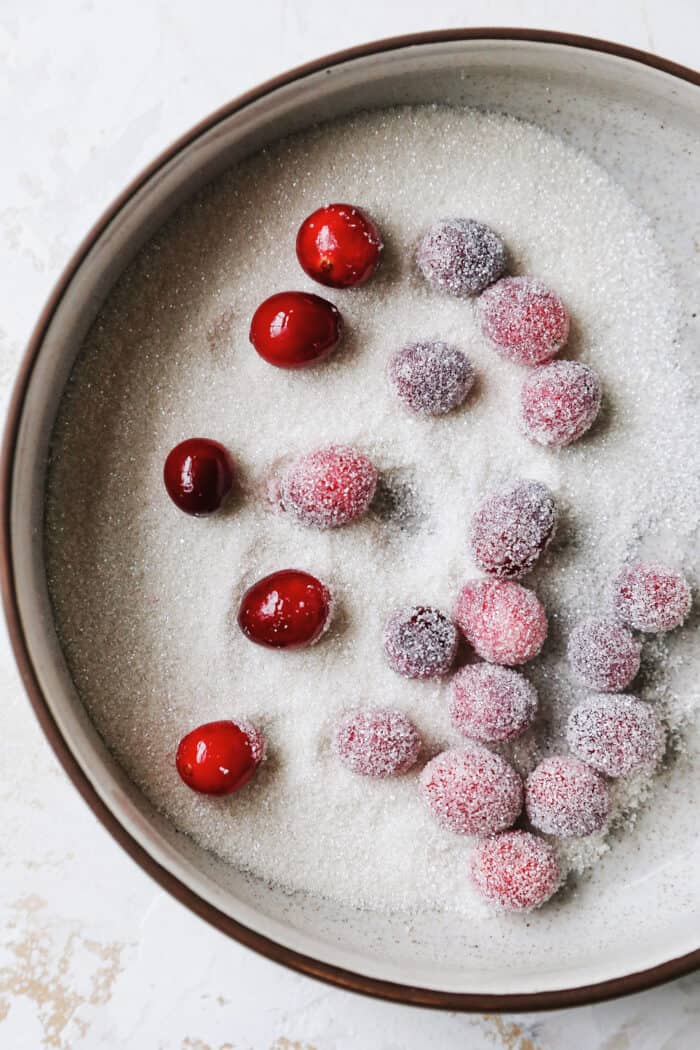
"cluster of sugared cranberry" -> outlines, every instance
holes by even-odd
[[[483,662],[465,664],[450,680],[450,717],[455,728],[469,743],[436,755],[424,766],[419,779],[421,795],[437,823],[454,833],[483,837],[470,865],[473,883],[487,900],[509,910],[527,910],[545,902],[562,882],[556,853],[551,843],[527,830],[510,830],[524,809],[532,828],[554,837],[584,836],[604,827],[610,808],[606,779],[653,771],[663,752],[664,731],[652,707],[630,695],[594,695],[571,712],[566,735],[572,754],[546,758],[524,782],[507,760],[484,745],[513,741],[530,726],[538,710],[537,691],[515,668],[536,657],[547,636],[547,615],[535,592],[514,581],[529,572],[555,533],[557,511],[551,492],[537,481],[517,481],[487,494],[473,516],[470,539],[474,559],[487,576],[464,584],[452,615],[426,605],[396,609],[387,620],[383,638],[385,657],[395,673],[414,680],[448,675],[456,659],[460,634]],[[521,388],[521,423],[527,437],[543,445],[563,446],[577,439],[593,424],[601,402],[600,382],[591,368],[575,362],[548,363],[568,339],[569,317],[560,299],[540,282],[529,277],[504,277],[508,258],[500,237],[482,223],[460,219],[435,224],[425,235],[416,251],[419,270],[436,290],[460,297],[477,295],[483,333],[502,356],[532,368]],[[615,693],[629,685],[640,667],[641,644],[630,631],[667,631],[681,623],[690,608],[690,592],[683,576],[663,566],[638,563],[624,570],[614,582],[612,615],[579,623],[570,636],[568,654],[574,673],[599,693]],[[303,525],[325,529],[347,524],[365,514],[375,494],[377,471],[368,457],[351,447],[332,445],[311,452],[285,468],[274,482],[274,501]],[[326,585],[308,573],[287,569],[259,580],[242,597],[237,621],[244,635],[257,644],[278,649],[310,646],[322,636],[332,616],[332,597]],[[343,289],[366,282],[378,265],[382,243],[376,225],[357,207],[335,204],[320,209],[304,220],[297,238],[297,256],[306,273],[324,285]],[[286,291],[270,297],[254,312],[249,339],[267,362],[282,368],[302,368],[325,357],[339,342],[342,324],[337,307],[318,296]],[[196,791],[226,795],[247,783],[264,755],[264,742],[258,730],[243,723],[221,721],[202,725],[182,739],[176,756],[181,778]],[[417,762],[422,746],[418,730],[402,712],[382,707],[349,711],[335,728],[332,751],[347,768],[363,776],[386,777],[404,773]],[[399,348],[387,364],[390,386],[410,411],[439,416],[465,402],[475,371],[461,350],[433,340]],[[165,485],[176,505],[192,514],[216,511],[234,483],[233,463],[221,444],[193,438],[174,448],[165,462]]]

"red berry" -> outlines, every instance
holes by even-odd
[[[514,823],[521,811],[523,802],[523,792],[521,778],[504,759],[476,743],[467,747],[443,752],[431,760],[422,771],[420,778],[421,794],[436,821],[444,828],[458,834],[473,835],[488,835],[509,827]]]
[[[458,297],[475,296],[505,272],[507,261],[505,247],[501,239],[489,226],[472,219],[457,218],[438,222],[427,231],[417,249],[417,263],[426,280],[438,291]]]
[[[460,592],[455,614],[455,622],[479,656],[491,663],[509,665],[519,665],[530,660],[540,652],[547,635],[547,619],[544,609],[534,592],[512,581],[488,579],[469,581]]]
[[[356,710],[347,715],[336,728],[333,739],[333,750],[342,763],[355,774],[382,778],[390,777],[405,772],[415,764],[421,747],[421,740],[413,723],[399,710],[383,709]]]
[[[592,769],[582,761],[568,756],[553,756],[542,761],[527,779],[525,786],[525,804],[528,817],[533,826],[544,833],[560,837],[585,836],[601,829],[606,823],[610,810],[610,802],[605,781]]]
[[[256,644],[275,649],[304,647],[312,644],[321,637],[328,625],[331,612],[331,596],[324,584],[310,574],[296,570],[289,569],[276,572],[263,578],[251,586],[243,596],[238,615],[238,624],[245,635]]]
[[[613,778],[652,773],[661,759],[665,743],[665,731],[652,706],[630,695],[590,697],[571,712],[567,726],[567,741],[572,752],[597,771]]]
[[[248,724],[222,720],[203,724],[183,737],[177,749],[176,764],[179,775],[188,786],[197,792],[214,795],[225,795],[235,792],[246,784],[254,773],[264,754],[264,740],[259,731]]]
[[[486,572],[501,577],[518,577],[528,572],[549,543],[555,531],[557,515],[552,493],[543,484],[533,481],[517,481],[488,493],[473,516],[471,532],[471,546],[477,564]]]
[[[224,446],[217,442],[206,438],[191,438],[180,443],[171,450],[165,461],[163,474],[165,486],[169,496],[179,509],[191,515],[206,515],[218,510],[233,486],[234,472],[232,460]]]
[[[296,251],[300,265],[311,278],[326,286],[337,288],[347,288],[362,284],[372,276],[378,265],[383,244],[379,231],[370,218],[360,209],[351,205],[337,203],[321,207],[306,218],[299,229],[296,242]]]
[[[523,365],[541,364],[554,356],[564,345],[568,339],[570,323],[567,311],[559,297],[541,282],[531,277],[513,277],[501,279],[484,292],[479,301],[479,308],[483,333],[503,357]]]
[[[470,871],[472,882],[485,900],[507,911],[524,912],[539,907],[549,899],[560,886],[562,878],[556,852],[545,840],[525,831],[508,831],[490,838],[479,844],[472,857]]]
[[[505,741],[515,738],[524,732],[532,721],[537,711],[538,699],[535,687],[521,674],[505,667],[483,663],[465,666],[457,672],[451,681],[450,713],[453,725],[463,736],[485,743]]]
[[[467,357],[460,351],[441,341],[410,343],[393,354],[388,363],[387,373],[390,384],[398,397],[412,411],[426,415],[443,415],[464,402],[475,381],[475,373]]]
[[[569,661],[576,673],[588,686],[604,692],[616,692],[628,686],[639,670],[641,658],[641,643],[622,625],[611,619],[588,619],[578,624],[571,633],[567,649]]]
[[[591,427],[599,412],[602,394],[600,381],[596,373],[588,366],[574,361],[558,361],[542,366],[527,376],[522,385],[520,394],[522,426],[526,436],[534,442],[544,446],[562,447],[577,440]]]
[[[300,458],[285,471],[279,481],[279,495],[282,508],[289,512],[303,524],[320,528],[329,528],[344,525],[363,515],[371,503],[377,485],[377,472],[368,457],[348,446],[333,445],[318,449]]]
[[[390,666],[398,674],[410,679],[424,679],[444,675],[450,669],[456,654],[458,643],[457,629],[447,615],[436,609],[422,606],[397,609],[387,621],[384,632],[384,650]]]
[[[328,356],[338,344],[342,330],[341,315],[334,305],[318,296],[308,292],[281,292],[271,296],[258,306],[252,319],[250,330],[250,340],[258,354],[267,362],[279,368],[294,369],[306,367]]]
[[[645,632],[663,632],[671,630],[681,625],[690,610],[692,599],[689,585],[680,572],[659,563],[645,564],[638,562],[622,570],[613,584],[613,604],[616,615],[624,623],[637,630]]]

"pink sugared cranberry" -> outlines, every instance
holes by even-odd
[[[416,413],[434,416],[445,414],[464,402],[474,384],[475,376],[474,370],[467,357],[459,350],[441,341],[427,341],[408,344],[394,353],[387,366],[387,374],[391,387],[403,404]]]
[[[568,756],[553,756],[542,761],[525,781],[525,804],[528,817],[533,826],[544,833],[560,837],[586,836],[601,829],[606,823],[610,810],[610,802],[606,783],[595,771],[579,759]]]
[[[353,772],[361,775],[383,778],[389,777],[405,772],[415,764],[421,748],[420,736],[410,719],[399,710],[378,708],[353,711],[346,716],[336,728],[333,738],[333,750],[342,763]]]
[[[521,674],[508,668],[486,663],[466,665],[456,673],[451,681],[450,713],[453,725],[463,736],[485,743],[506,741],[515,738],[524,732],[532,721],[537,711],[538,699],[535,687]]]
[[[518,577],[528,572],[548,545],[555,531],[557,516],[556,508],[552,494],[543,483],[523,479],[500,487],[486,495],[472,518],[471,529],[471,547],[476,562],[486,572],[492,575],[508,578]]]
[[[571,712],[567,726],[567,742],[572,753],[599,772],[613,778],[652,773],[662,757],[665,743],[665,731],[652,706],[630,695],[589,697]]]
[[[631,683],[639,669],[641,658],[641,644],[628,629],[613,619],[587,619],[576,625],[570,635],[567,650],[569,662],[579,678],[594,689],[604,692],[617,692]]]
[[[383,244],[379,231],[367,214],[357,207],[347,204],[336,203],[320,207],[305,219],[297,233],[296,252],[300,265],[311,278],[324,285],[335,288],[348,288],[362,284],[370,278],[377,268]]]
[[[479,299],[479,311],[483,333],[501,356],[522,365],[537,365],[549,360],[564,346],[568,338],[570,323],[568,312],[560,298],[539,280],[524,276],[503,278],[485,291]]]
[[[437,222],[426,233],[419,244],[416,257],[418,266],[426,280],[438,291],[457,297],[475,296],[503,274],[506,268],[506,251],[502,240],[489,226],[472,219],[457,218]]]
[[[505,832],[487,839],[479,844],[472,857],[470,867],[471,880],[478,891],[487,902],[507,911],[526,912],[541,906],[554,894],[561,884],[562,878],[556,852],[545,840],[528,832],[516,830]]]
[[[560,447],[565,446],[577,440],[591,427],[599,412],[602,395],[601,385],[597,373],[587,365],[572,361],[556,361],[535,370],[525,378],[520,391],[521,421],[524,432],[529,439],[543,446]]]
[[[214,440],[203,438],[191,438],[180,443],[172,449],[165,460],[163,477],[167,493],[178,508],[188,514],[198,516],[208,515],[218,510],[233,486],[234,470],[231,458],[224,446]]]
[[[544,609],[534,592],[512,581],[489,579],[468,581],[460,592],[455,613],[455,622],[479,656],[491,663],[513,666],[527,662],[539,653],[547,636],[547,617]]]
[[[183,737],[177,749],[176,766],[181,779],[192,789],[200,793],[215,795],[225,795],[235,792],[245,785],[253,775],[264,754],[264,739],[257,729],[247,724],[221,720],[201,725]]]
[[[509,827],[514,823],[521,811],[523,802],[523,791],[521,778],[506,760],[477,744],[472,744],[467,747],[445,751],[433,758],[424,768],[420,777],[421,795],[436,821],[444,828],[457,834],[472,835],[488,835]]]
[[[682,624],[690,610],[692,598],[689,585],[681,573],[662,564],[637,562],[622,570],[613,583],[613,607],[618,618],[630,627],[643,632],[663,632],[671,630]]]
[[[238,623],[245,636],[257,644],[270,648],[297,648],[310,645],[317,641],[327,628],[331,612],[331,596],[326,586],[313,576],[302,571],[289,569],[276,572],[261,579],[251,586],[243,596],[238,613]]]
[[[340,339],[342,331],[341,315],[334,305],[320,297],[306,292],[291,291],[274,294],[259,305],[252,319],[249,338],[257,353],[270,364],[283,369],[298,369],[314,364],[326,357],[334,350]]]
[[[323,529],[344,525],[362,516],[367,510],[375,492],[377,481],[377,472],[369,458],[350,446],[333,445],[321,448],[301,457],[285,471],[279,481],[279,493],[281,506],[303,524]]]
[[[442,675],[448,672],[456,655],[459,633],[449,617],[438,609],[425,606],[402,607],[393,612],[386,624],[383,637],[384,650],[390,667],[398,674],[410,679],[425,679]]]

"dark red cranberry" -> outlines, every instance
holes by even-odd
[[[296,251],[300,265],[311,278],[326,286],[337,288],[345,288],[357,286],[368,280],[376,270],[383,245],[380,233],[370,218],[360,209],[348,204],[335,203],[320,208],[306,218],[299,229],[296,242]]]
[[[313,576],[301,571],[290,569],[273,573],[261,579],[248,589],[242,599],[238,616],[238,623],[245,636],[257,644],[271,648],[296,648],[310,645],[322,635],[328,624],[331,610],[331,596],[326,586]]]
[[[258,354],[266,361],[276,367],[287,369],[294,369],[306,367],[328,356],[336,347],[340,339],[342,328],[341,314],[333,304],[322,298],[310,293],[290,291],[274,294],[259,305],[252,319],[249,338]]]
[[[502,275],[507,267],[506,249],[501,239],[489,226],[472,219],[456,218],[438,222],[428,229],[417,249],[417,264],[426,280],[438,291],[457,297],[475,296]]]
[[[463,353],[441,341],[427,341],[407,344],[392,355],[387,368],[388,379],[398,398],[412,411],[422,414],[436,416],[446,413],[463,403],[474,384],[475,374],[472,365]]]
[[[191,515],[206,515],[217,511],[232,488],[234,477],[233,464],[228,452],[220,443],[206,438],[190,438],[175,446],[167,456],[164,466],[164,483],[170,497],[179,509]]]
[[[519,577],[530,571],[549,543],[554,533],[557,519],[556,507],[551,492],[540,482],[529,480],[519,480],[494,489],[483,498],[472,519],[471,530],[471,547],[476,562],[486,572],[492,575],[509,578]]]
[[[264,754],[264,740],[258,730],[249,725],[226,720],[220,720],[201,725],[181,739],[176,756],[176,766],[181,779],[192,789],[203,794],[222,795],[233,793],[245,785],[253,775]]]
[[[394,611],[385,625],[383,642],[385,654],[392,670],[404,677],[414,679],[425,679],[446,674],[454,662],[458,645],[458,633],[455,626],[446,614],[437,609],[425,606],[401,607]]]

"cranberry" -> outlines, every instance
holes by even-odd
[[[463,403],[472,387],[475,379],[475,373],[467,357],[460,351],[441,341],[410,343],[393,354],[388,363],[387,373],[389,381],[398,398],[412,411],[426,415],[442,415]]]
[[[377,485],[377,472],[369,458],[349,446],[333,445],[318,449],[300,458],[285,471],[279,481],[279,494],[281,506],[304,525],[326,528],[341,526],[363,515],[371,502]]]
[[[641,643],[622,625],[611,619],[588,619],[576,625],[570,636],[568,646],[568,658],[575,672],[588,686],[604,692],[616,692],[628,686],[639,670],[641,658]]]
[[[665,742],[665,732],[652,706],[630,695],[590,697],[571,712],[567,726],[567,739],[570,749],[576,756],[599,772],[614,778],[653,772],[662,756]]]
[[[549,899],[560,886],[562,878],[556,852],[552,846],[543,839],[525,831],[516,830],[503,833],[492,837],[479,844],[471,860],[470,874],[473,884],[486,901],[507,911],[524,912],[539,907]]]
[[[340,313],[333,304],[314,294],[292,291],[274,294],[260,304],[253,316],[250,329],[250,340],[258,354],[267,362],[279,368],[294,369],[306,367],[328,356],[337,346],[341,336],[342,324]]]
[[[384,631],[384,650],[390,666],[398,674],[410,679],[424,679],[444,675],[450,669],[456,654],[458,643],[458,631],[448,616],[439,610],[423,606],[397,609],[389,618]]]
[[[506,253],[504,243],[490,227],[473,219],[458,218],[438,222],[427,231],[417,248],[417,263],[426,280],[437,290],[458,297],[471,296],[477,294],[503,274],[506,268]]]
[[[610,810],[610,802],[605,781],[592,769],[582,761],[568,756],[553,756],[542,761],[528,777],[525,787],[525,804],[528,817],[533,826],[544,833],[560,837],[585,836],[601,829],[606,823]]]
[[[328,625],[331,612],[331,596],[324,584],[310,574],[297,570],[289,569],[276,572],[265,577],[253,584],[243,596],[238,615],[238,623],[245,636],[257,644],[270,648],[297,648],[311,645],[321,637]]]
[[[538,699],[534,686],[521,674],[505,667],[484,663],[465,666],[456,673],[451,682],[450,713],[453,725],[463,736],[485,743],[505,741],[515,738],[524,732],[532,721],[537,711]]]
[[[568,339],[570,323],[566,308],[558,296],[541,282],[531,277],[513,277],[502,279],[490,287],[479,299],[479,308],[483,333],[503,357],[524,365],[540,364],[552,358],[564,345]]]
[[[515,770],[501,757],[476,743],[468,747],[442,752],[426,765],[420,776],[420,788],[423,799],[438,823],[446,829],[458,834],[473,835],[488,835],[509,827],[514,823],[521,811],[523,802],[522,782]]]
[[[574,361],[556,361],[538,368],[528,375],[522,385],[520,394],[522,427],[527,437],[537,444],[558,447],[565,446],[577,440],[591,427],[599,412],[602,394],[600,381],[596,373],[588,366]]]
[[[383,244],[379,231],[370,218],[360,209],[351,205],[336,203],[319,208],[305,219],[297,233],[296,252],[300,265],[311,278],[324,285],[335,288],[347,288],[362,284],[372,276],[378,265]]]
[[[471,545],[476,562],[487,573],[501,577],[518,577],[528,572],[549,543],[554,533],[557,515],[552,493],[543,484],[533,481],[517,481],[494,490],[483,499],[472,520]]]
[[[384,778],[405,772],[415,764],[421,747],[421,740],[413,723],[399,710],[382,709],[359,710],[349,713],[336,728],[333,739],[333,750],[342,763],[353,772],[361,775]]]
[[[544,609],[534,592],[512,581],[490,579],[469,581],[460,592],[455,614],[455,622],[479,656],[491,663],[510,665],[519,665],[530,660],[540,652],[547,635],[547,619]]]
[[[232,460],[224,446],[217,442],[206,438],[190,438],[180,443],[171,450],[165,461],[163,474],[165,486],[169,496],[179,509],[191,515],[206,515],[218,510],[233,486],[234,470]]]
[[[224,795],[232,793],[244,786],[253,775],[264,754],[264,740],[258,730],[246,724],[222,720],[203,724],[183,737],[177,749],[176,764],[179,775],[188,786],[197,792],[214,795]]]
[[[645,564],[638,562],[621,571],[613,585],[613,607],[618,618],[632,628],[645,632],[663,632],[671,630],[681,625],[690,610],[692,599],[689,585],[680,572],[659,563]]]

